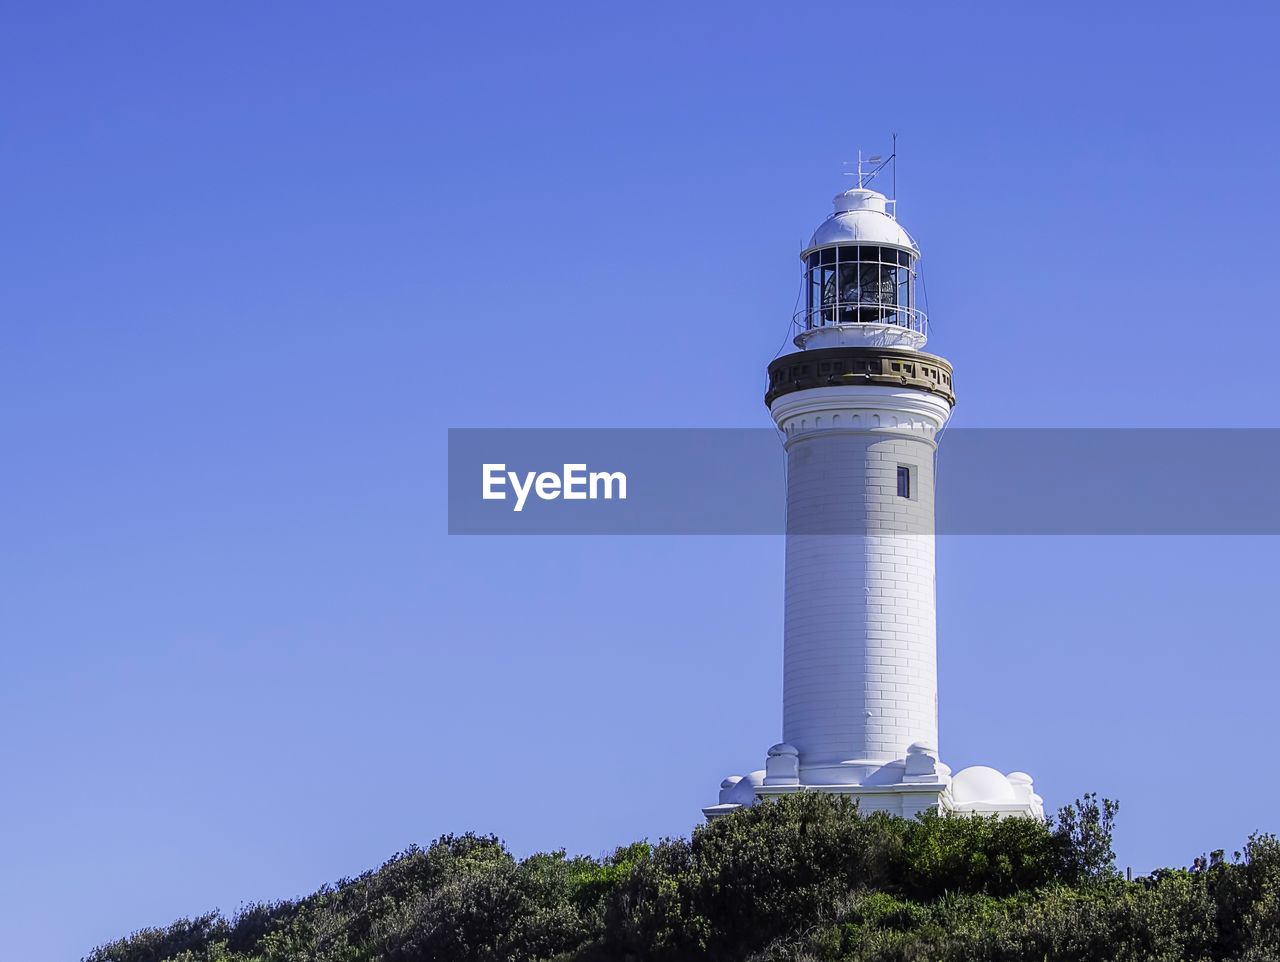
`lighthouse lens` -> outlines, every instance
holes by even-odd
[[[866,245],[822,249],[811,253],[807,259],[808,275],[808,327],[861,323],[880,323],[910,325],[912,271],[910,253],[894,248]]]
[[[899,270],[896,266],[882,265],[879,272],[877,302],[894,307],[898,302],[897,295]]]

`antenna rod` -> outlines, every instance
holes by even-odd
[[[892,183],[893,196],[895,201],[895,217],[896,215],[896,202],[897,198],[896,179],[897,162],[896,141],[897,135],[894,131],[891,135],[892,142],[891,157],[893,162]]]

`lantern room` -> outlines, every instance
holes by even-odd
[[[855,344],[922,348],[927,336],[927,319],[917,300],[916,282],[920,249],[888,209],[893,202],[877,191],[859,186],[835,197],[835,212],[820,226],[801,256],[804,264],[804,309],[796,316],[796,345],[807,348]]]

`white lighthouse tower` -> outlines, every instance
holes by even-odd
[[[765,769],[724,779],[718,803],[703,810],[709,819],[772,795],[800,791],[836,792],[856,796],[863,811],[883,810],[908,817],[930,809],[1043,816],[1043,805],[1028,776],[976,765],[953,775],[938,753],[934,532],[934,467],[938,440],[954,406],[951,365],[924,350],[929,327],[915,293],[920,248],[896,219],[896,202],[865,186],[859,170],[859,185],[835,197],[835,209],[802,252],[805,308],[798,316],[797,350],[769,364],[766,403],[785,444],[787,463],[787,517],[782,741],[769,750]]]

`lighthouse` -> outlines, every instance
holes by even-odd
[[[769,363],[765,401],[786,451],[786,525],[782,740],[768,750],[764,768],[723,780],[717,804],[703,809],[709,820],[775,795],[805,790],[854,795],[863,811],[880,810],[907,817],[929,810],[1043,817],[1043,804],[1027,774],[976,765],[953,774],[939,754],[934,510],[935,468],[941,438],[955,403],[952,365],[943,357],[924,351],[930,329],[917,292],[921,248],[897,220],[896,201],[867,186],[859,164],[858,186],[835,196],[834,209],[801,252],[804,307],[795,318],[795,350]]]

